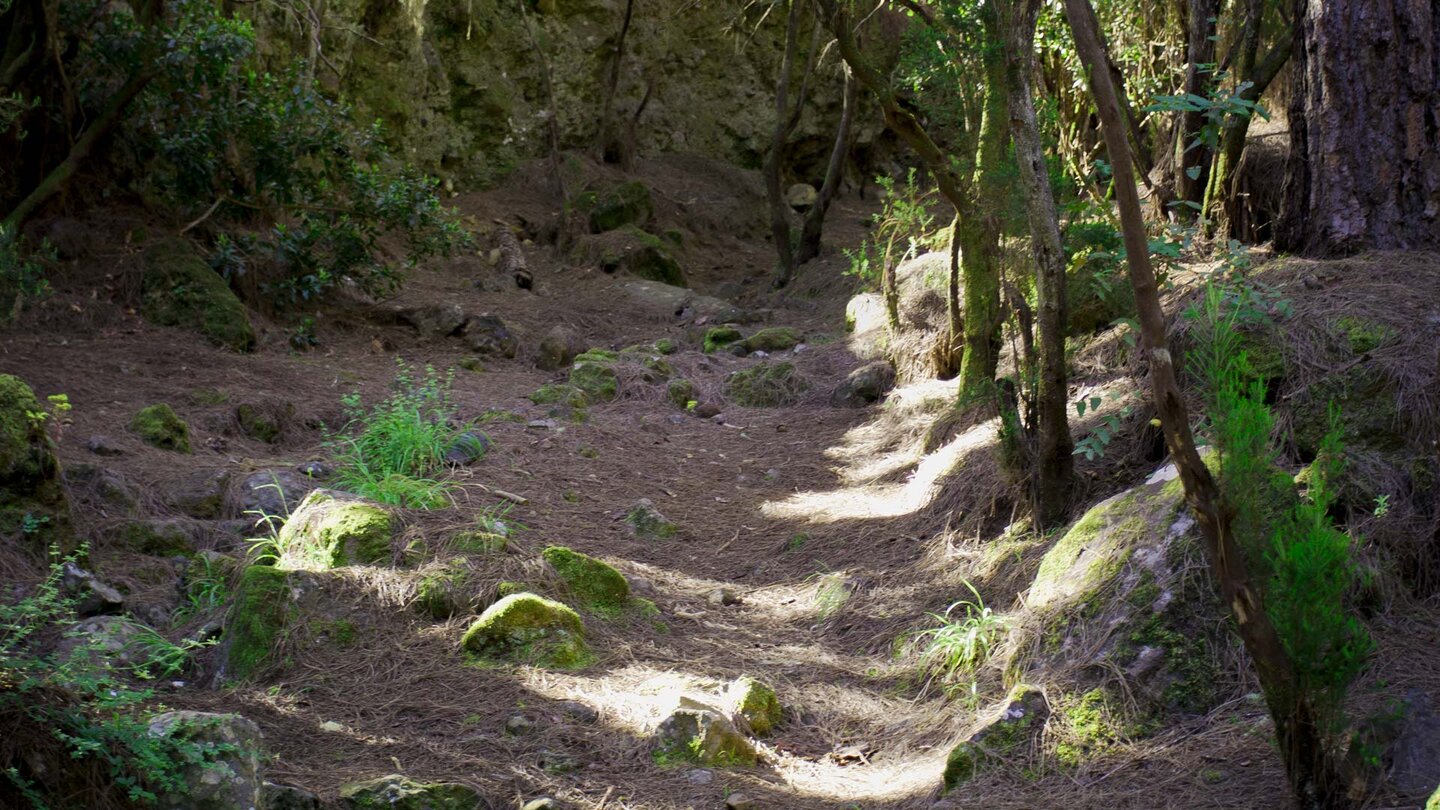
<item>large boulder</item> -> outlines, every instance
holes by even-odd
[[[640,181],[630,181],[601,192],[588,192],[577,195],[576,206],[588,212],[588,220],[591,232],[596,234],[615,230],[627,226],[645,227],[653,215],[653,201],[648,187]]]
[[[557,574],[580,605],[601,612],[613,612],[624,608],[629,601],[630,590],[628,581],[616,569],[597,559],[564,547],[549,547],[544,550],[541,556]]]
[[[496,356],[506,358],[515,358],[519,350],[519,340],[498,316],[488,314],[469,316],[460,329],[460,333],[471,350],[480,356]]]
[[[619,229],[596,236],[585,237],[577,247],[576,258],[580,261],[592,264],[607,273],[623,272],[638,278],[680,287],[686,284],[683,270],[673,254],[674,245],[638,227],[629,224]]]
[[[232,493],[233,499],[228,508],[234,513],[258,520],[267,517],[277,518],[282,521],[298,508],[303,499],[319,485],[316,479],[297,470],[286,468],[274,468],[255,472],[246,477]]]
[[[164,810],[253,810],[261,807],[263,748],[263,738],[259,728],[251,721],[239,715],[186,711],[172,711],[155,716],[148,724],[148,735],[177,743],[201,755],[194,761],[180,760],[172,764],[181,770],[177,776],[183,789],[161,795],[155,806]]]
[[[273,655],[283,636],[291,610],[292,592],[292,573],[270,566],[251,565],[242,572],[229,615],[224,636],[222,673],[243,680],[258,674],[271,664]]]
[[[17,377],[0,374],[0,537],[21,541],[33,551],[42,551],[54,544],[67,551],[71,548],[74,536],[69,506],[61,480],[61,471],[45,427],[45,419],[36,415],[45,412],[29,386]]]
[[[752,320],[753,316],[730,302],[709,296],[700,295],[682,287],[659,282],[636,279],[626,281],[619,285],[620,291],[632,308],[640,314],[660,320],[702,320],[710,322],[746,322]]]
[[[557,324],[549,330],[539,343],[535,363],[538,369],[548,371],[557,371],[569,365],[584,348],[577,334],[567,326]]]
[[[455,783],[431,783],[418,781],[398,774],[393,774],[366,781],[343,785],[339,790],[340,801],[347,810],[489,810],[491,805],[475,790],[466,785]]]
[[[391,512],[385,507],[348,493],[330,490],[316,490],[309,493],[279,531],[276,540],[278,564],[281,568],[319,570],[350,565],[379,563],[389,561],[393,554],[391,540],[393,532]]]
[[[578,614],[568,606],[532,593],[518,593],[504,597],[489,607],[464,633],[461,642],[464,649],[485,659],[523,663],[557,668],[582,666],[589,657],[583,624]]]
[[[170,239],[159,243],[145,250],[141,311],[145,318],[160,325],[185,327],[201,333],[214,344],[239,352],[254,350],[256,338],[245,308],[221,277],[184,240]]]
[[[802,342],[802,335],[799,330],[789,327],[769,327],[758,331],[749,337],[740,342],[740,346],[744,349],[746,353],[763,352],[772,353],[791,349],[798,345]]]

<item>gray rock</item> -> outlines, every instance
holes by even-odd
[[[114,526],[109,533],[114,541],[137,553],[158,556],[189,555],[197,546],[196,537],[202,530],[202,524],[185,518],[160,518],[158,519],[133,520]]]
[[[467,431],[456,437],[451,443],[444,455],[444,461],[449,464],[460,466],[466,466],[482,459],[492,446],[491,440],[483,433],[476,431]]]
[[[555,801],[549,797],[540,797],[527,802],[522,806],[522,810],[553,810],[556,806]]]
[[[87,442],[87,450],[95,455],[109,457],[124,455],[126,451],[117,440],[105,435],[97,434],[91,436]]]
[[[733,793],[726,797],[725,802],[726,810],[757,810],[760,806],[756,800],[743,793]]]
[[[710,419],[721,414],[722,409],[720,404],[714,401],[703,401],[698,403],[692,412],[695,416],[704,419]]]
[[[120,613],[124,607],[124,598],[115,588],[102,581],[93,574],[80,568],[71,562],[65,562],[62,567],[61,586],[66,595],[75,600],[75,611],[80,617],[85,618],[101,615],[112,615]]]
[[[1420,690],[1411,690],[1398,705],[1360,723],[1348,754],[1350,762],[1356,773],[1370,775],[1372,784],[1379,776],[1390,789],[1411,800],[1422,801],[1440,785],[1440,718],[1434,710],[1430,696]]]
[[[715,778],[714,772],[707,769],[696,768],[687,772],[686,777],[689,783],[695,785],[707,785],[712,783]]]
[[[319,486],[317,481],[297,471],[283,468],[258,471],[246,477],[234,493],[234,501],[231,506],[232,511],[253,519],[263,516],[274,516],[284,520],[296,509],[307,494]]]
[[[582,352],[585,348],[573,330],[563,325],[555,325],[542,339],[538,348],[535,363],[540,370],[553,371],[568,368],[575,356]]]
[[[655,281],[636,279],[620,283],[620,291],[638,313],[654,318],[663,319],[704,320],[711,323],[750,322],[754,320],[754,316],[731,303],[717,298],[698,294],[688,289]]]
[[[72,464],[64,469],[63,477],[73,496],[89,505],[104,517],[111,517],[139,514],[141,491],[125,479],[120,473],[93,464]]]
[[[479,355],[513,358],[517,355],[519,348],[519,341],[498,316],[487,315],[469,316],[464,322],[461,332],[464,339],[471,350]]]
[[[417,329],[421,334],[433,337],[446,337],[454,335],[460,331],[467,317],[460,305],[451,303],[431,305],[401,310],[397,315],[401,320]]]
[[[648,498],[643,498],[625,515],[633,533],[638,537],[650,539],[670,539],[678,533],[678,526],[667,519]]]
[[[168,499],[171,505],[182,514],[199,519],[214,519],[221,516],[230,481],[230,474],[229,470],[201,469],[189,473],[171,485]]]
[[[260,810],[319,810],[321,803],[315,794],[298,787],[282,785],[266,781],[262,784]]]
[[[147,654],[140,644],[140,640],[154,633],[152,629],[142,624],[115,616],[98,616],[83,620],[72,626],[56,649],[56,658],[58,662],[125,668],[143,663]]]
[[[488,808],[492,805],[470,787],[456,783],[423,783],[398,774],[392,774],[368,781],[344,785],[338,790],[342,806],[355,810],[370,810],[383,807],[404,808],[408,810],[438,810],[442,808]]]
[[[581,723],[590,724],[598,722],[599,718],[599,712],[586,704],[576,701],[561,701],[556,707],[564,716]]]
[[[758,758],[751,742],[720,711],[688,701],[682,701],[682,705],[661,723],[652,739],[651,746],[658,759],[683,760],[711,766],[753,766]]]
[[[888,361],[881,360],[869,363],[852,371],[847,377],[832,393],[830,403],[833,407],[854,408],[864,407],[878,401],[893,387],[896,377],[895,367]]]
[[[508,718],[505,725],[506,732],[514,736],[525,736],[536,730],[536,724],[533,719],[523,714],[517,714]]]
[[[308,478],[317,479],[324,479],[329,477],[333,472],[333,468],[328,464],[321,460],[311,460],[302,463],[295,468],[295,471]]]
[[[179,778],[187,785],[183,793],[161,796],[156,806],[165,810],[246,810],[263,807],[261,767],[263,759],[263,737],[258,727],[251,721],[238,715],[175,710],[156,716],[149,722],[148,733],[153,737],[180,740],[204,747],[215,747],[203,762],[180,765],[184,772]]]

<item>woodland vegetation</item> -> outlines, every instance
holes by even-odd
[[[0,0],[0,805],[22,807],[764,807],[1440,807],[1440,684],[1432,665],[1440,608],[1440,0],[741,0],[680,6],[651,0],[64,0]]]

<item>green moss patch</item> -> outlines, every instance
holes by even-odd
[[[548,383],[530,394],[529,399],[536,405],[563,405],[573,408],[583,408],[589,406],[589,400],[585,391],[573,385],[557,383]]]
[[[732,373],[726,380],[726,391],[729,398],[737,404],[748,407],[777,407],[795,404],[810,387],[808,382],[799,373],[791,363],[774,363],[763,362]]]
[[[599,560],[564,547],[548,547],[540,555],[556,572],[569,590],[584,607],[603,612],[615,612],[625,607],[629,600],[629,583],[615,568]]]
[[[942,777],[944,789],[948,791],[972,779],[991,765],[1011,759],[1027,750],[1035,738],[1043,729],[1050,713],[1049,706],[1042,692],[1036,687],[1020,684],[1011,689],[999,714],[986,726],[954,747],[948,757]]]
[[[279,558],[278,564],[281,568],[320,570],[349,565],[385,562],[393,558],[391,513],[383,507],[346,493],[327,490],[314,490],[306,497],[280,530],[276,540]]]
[[[143,408],[133,416],[129,426],[131,431],[148,444],[158,448],[183,453],[191,453],[189,427],[173,410],[168,404],[160,403]]]
[[[765,351],[770,353],[789,350],[802,343],[802,335],[798,330],[788,327],[772,327],[763,329],[744,339],[741,344],[747,352]]]
[[[729,326],[718,326],[707,330],[703,338],[702,346],[704,353],[711,353],[744,339],[743,333],[736,328]]]
[[[592,192],[577,199],[578,204],[588,210],[591,233],[601,233],[618,229],[627,226],[645,226],[653,215],[653,201],[648,187],[640,181],[631,181],[602,192]]]
[[[250,678],[269,665],[285,631],[291,611],[289,573],[273,567],[252,565],[243,570],[226,629],[226,669],[231,676],[243,680]]]
[[[30,552],[43,552],[53,544],[68,553],[73,548],[74,536],[69,507],[52,444],[45,430],[44,410],[28,385],[17,377],[0,374],[0,536],[7,538],[21,537]]]
[[[732,713],[744,718],[750,729],[757,736],[767,736],[783,720],[783,709],[773,688],[753,678],[746,676],[734,681],[727,691],[727,701],[731,707]]]
[[[556,668],[572,668],[583,666],[589,659],[583,624],[578,614],[567,605],[530,593],[519,593],[504,597],[488,608],[465,632],[461,640],[463,649],[483,659],[494,661],[504,661]]]
[[[146,250],[144,255],[145,271],[142,282],[142,316],[158,325],[183,327],[199,332],[214,344],[239,352],[249,352],[255,347],[256,338],[245,308],[221,277],[183,240],[171,239],[160,243]]]
[[[696,400],[697,390],[695,386],[691,381],[682,378],[670,380],[666,389],[666,395],[669,402],[681,409],[688,408],[689,403]]]
[[[395,774],[367,781],[343,785],[339,790],[341,805],[349,810],[473,810],[488,804],[472,787],[456,783],[426,783]]]
[[[669,539],[675,537],[678,533],[678,526],[669,520],[657,510],[649,499],[642,499],[626,514],[626,520],[631,527],[633,533],[638,537],[649,539]]]

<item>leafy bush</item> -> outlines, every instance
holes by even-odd
[[[850,265],[845,274],[858,278],[866,289],[879,289],[883,283],[883,271],[886,266],[897,266],[925,249],[935,247],[929,239],[935,222],[935,192],[916,182],[916,172],[912,167],[903,184],[897,185],[892,177],[882,176],[875,178],[883,192],[881,210],[872,216],[874,227],[873,241],[866,239],[856,251],[844,250]]]
[[[19,313],[26,301],[42,298],[50,293],[50,286],[45,274],[44,262],[54,260],[56,254],[47,242],[43,242],[36,251],[26,253],[19,236],[0,226],[0,324],[12,321]]]
[[[224,747],[148,734],[148,718],[154,711],[152,690],[136,684],[181,672],[194,644],[175,645],[149,629],[137,634],[125,648],[130,664],[120,665],[108,660],[95,636],[74,636],[63,630],[77,622],[73,602],[64,596],[61,586],[64,565],[76,561],[53,552],[48,575],[27,597],[14,604],[0,604],[0,730],[0,802],[8,806],[50,807],[152,805],[160,794],[185,791],[184,770],[189,764],[211,762]],[[70,635],[71,645],[55,644]]]
[[[347,395],[343,401],[348,421],[342,433],[330,441],[339,465],[337,481],[341,488],[382,503],[408,507],[428,509],[449,506],[452,485],[432,478],[443,470],[445,454],[455,437],[464,431],[451,425],[456,413],[450,394],[454,374],[453,369],[442,378],[428,366],[423,379],[416,379],[412,370],[401,361],[399,365],[392,395],[366,410],[358,394]]]

